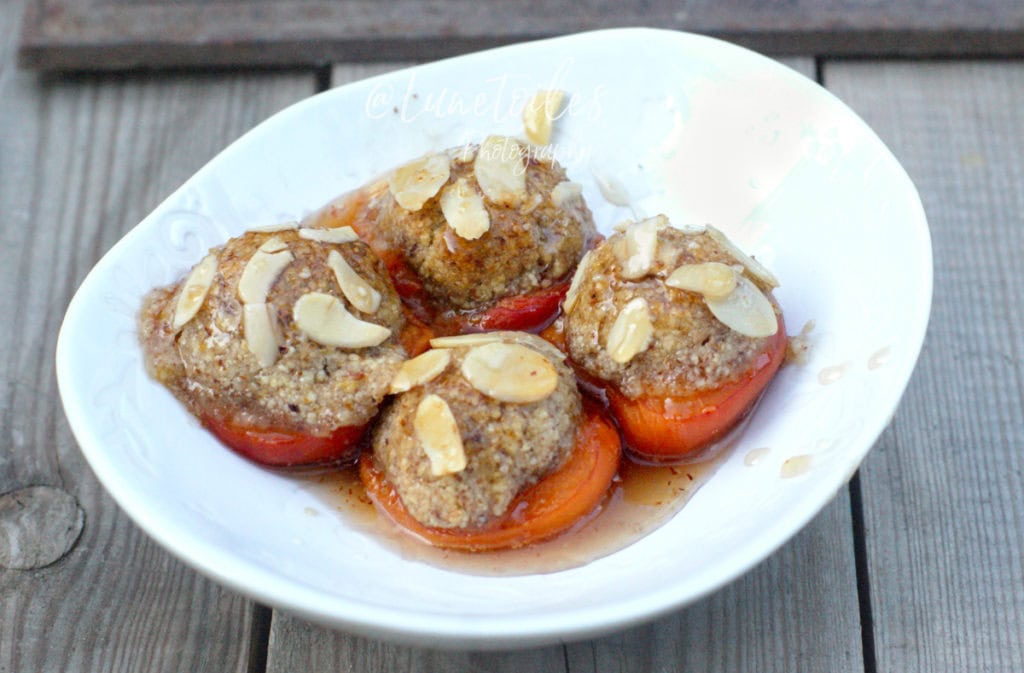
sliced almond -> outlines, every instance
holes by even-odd
[[[778,321],[771,303],[759,289],[752,282],[742,275],[737,275],[737,285],[733,292],[721,299],[713,299],[705,297],[705,303],[716,318],[731,329],[745,336],[757,338],[774,335],[778,328]]]
[[[678,267],[664,282],[667,286],[691,292],[699,293],[706,298],[715,299],[723,299],[736,288],[738,275],[736,269],[728,265],[715,262],[689,264]]]
[[[268,253],[275,253],[287,249],[287,244],[280,238],[276,236],[272,236],[265,241],[259,248],[259,250]]]
[[[217,258],[214,253],[210,253],[193,268],[183,283],[176,305],[172,323],[172,328],[177,331],[192,319],[197,313],[205,300],[213,281],[217,268]]]
[[[382,326],[357,319],[347,310],[341,300],[330,294],[313,292],[304,295],[297,300],[293,308],[293,317],[298,328],[311,339],[322,345],[349,348],[361,348],[379,345],[390,336],[390,330]]]
[[[710,237],[717,242],[757,280],[770,289],[779,287],[779,280],[767,268],[755,259],[744,252],[721,231],[709,225],[705,229]]]
[[[437,349],[446,348],[454,348],[468,346],[473,346],[502,341],[504,340],[501,332],[482,332],[478,333],[469,333],[451,336],[436,337],[430,340],[431,347]]]
[[[263,303],[243,304],[243,327],[247,346],[250,352],[255,356],[261,367],[267,367],[275,363],[279,354],[279,347],[282,342],[282,338],[271,306]]]
[[[363,313],[372,314],[378,310],[381,302],[381,294],[366,281],[354,270],[337,250],[331,250],[328,256],[328,264],[333,271],[342,293],[355,308]]]
[[[442,190],[439,201],[442,212],[449,227],[460,237],[467,240],[476,240],[489,230],[490,224],[490,219],[482,197],[465,178],[460,178],[455,183],[448,185]]]
[[[537,93],[526,105],[523,112],[524,131],[527,139],[532,143],[539,145],[549,144],[554,121],[557,117],[564,98],[564,92],[559,90],[544,90]]]
[[[446,349],[429,350],[414,358],[404,361],[391,382],[389,392],[395,394],[408,391],[413,388],[431,381],[446,370],[451,360],[451,351]]]
[[[628,226],[623,234],[622,242],[616,249],[621,266],[620,276],[625,279],[633,280],[642,278],[650,273],[656,257],[658,241],[658,232],[668,227],[668,219],[660,215]]]
[[[300,224],[296,221],[287,221],[285,222],[257,227],[250,230],[254,232],[265,233],[269,233],[285,231],[296,229]]]
[[[564,181],[557,184],[552,190],[550,195],[552,203],[557,207],[564,210],[569,206],[579,202],[582,198],[582,184],[570,181]]]
[[[482,143],[474,162],[474,174],[481,189],[486,197],[496,204],[512,206],[526,195],[526,166],[519,143],[510,138],[498,136],[490,136]]]
[[[452,161],[458,164],[467,164],[474,161],[477,154],[478,148],[476,145],[467,143],[456,148],[449,149],[448,154],[451,158]]]
[[[698,235],[706,232],[707,228],[705,225],[691,224],[674,225],[674,226],[685,234],[692,235]]]
[[[424,203],[435,196],[450,177],[450,167],[448,155],[435,153],[413,161],[393,171],[388,180],[390,192],[401,207],[410,211],[419,211]]]
[[[500,341],[511,343],[521,344],[541,353],[545,353],[550,358],[558,362],[565,360],[565,354],[548,341],[528,332],[512,332],[503,330],[495,332],[472,332],[468,334],[459,334],[455,336],[435,337],[429,341],[432,348],[452,348],[479,346]]]
[[[574,274],[562,305],[563,311],[567,313],[572,311],[578,300],[580,286],[583,280],[589,272],[589,265],[593,259],[592,250],[586,253],[580,261]]]
[[[432,476],[441,476],[458,473],[466,468],[467,462],[458,425],[447,403],[439,396],[431,394],[424,397],[417,407],[413,420],[413,429],[416,437],[430,461]]]
[[[638,354],[647,349],[650,344],[653,330],[648,304],[644,299],[638,297],[627,303],[619,313],[609,332],[606,344],[606,350],[612,360],[620,364],[628,363]]]
[[[321,229],[303,228],[298,231],[299,237],[308,240],[325,243],[340,244],[346,243],[358,240],[358,236],[351,226],[344,226],[335,228]]]
[[[474,347],[465,357],[461,366],[462,375],[479,391],[492,398],[503,402],[520,403],[529,403],[543,400],[554,391],[558,383],[558,374],[552,362],[542,354],[521,344],[498,342]]]
[[[250,258],[243,271],[239,280],[238,291],[239,296],[244,303],[260,304],[265,302],[270,289],[282,271],[292,262],[294,258],[290,251],[276,247],[280,240],[275,237],[270,239]],[[277,248],[277,252],[269,252],[262,248],[268,245],[272,248]]]
[[[655,257],[655,263],[659,268],[660,273],[662,269],[665,272],[675,267],[678,261],[681,250],[670,240],[659,240]]]

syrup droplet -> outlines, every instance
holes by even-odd
[[[885,365],[888,361],[891,353],[890,347],[883,347],[869,357],[867,365],[869,370],[874,370]]]
[[[812,460],[812,456],[804,454],[791,457],[784,461],[780,469],[780,476],[785,479],[799,476],[808,472],[811,466]]]
[[[830,385],[840,380],[845,374],[847,367],[846,363],[838,365],[824,368],[818,373],[818,382],[822,385]]]
[[[747,466],[753,466],[761,462],[771,450],[767,447],[761,447],[750,450],[744,457],[744,464]]]

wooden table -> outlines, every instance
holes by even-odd
[[[933,236],[936,274],[932,318],[921,359],[899,411],[851,483],[802,533],[749,574],[710,597],[658,621],[598,640],[512,652],[469,653],[400,646],[325,630],[228,592],[185,567],[139,531],[97,483],[74,442],[58,402],[52,356],[65,305],[88,270],[115,241],[220,148],[275,111],[301,98],[396,64],[293,69],[40,76],[14,67],[22,0],[0,0],[0,391],[0,672],[56,671],[296,672],[301,671],[546,671],[959,672],[1024,671],[1024,280],[1024,63],[1019,60],[840,60],[823,50],[786,60],[817,79],[864,116],[902,161],[922,194]],[[10,537],[19,524],[28,537]]]

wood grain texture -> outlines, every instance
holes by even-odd
[[[336,87],[378,75],[416,65],[411,61],[392,61],[381,63],[337,63],[332,66],[330,85]]]
[[[827,64],[824,82],[868,121],[904,164],[919,189],[932,229],[935,265],[935,288],[931,320],[921,359],[898,413],[861,470],[875,644],[879,671],[1024,671],[1024,493],[1021,488],[1024,459],[1024,287],[1020,270],[1024,232],[1024,62],[980,63],[915,63]]]
[[[838,673],[862,671],[861,642],[849,501],[846,489],[796,538],[751,573],[707,599],[682,610],[626,632],[586,642],[516,651],[477,653],[439,651],[427,648],[397,645],[331,631],[281,613],[273,614],[267,673],[328,670],[369,672],[464,673],[483,671],[547,673],[585,671],[620,671],[624,673],[647,673],[675,671],[788,673],[792,671],[827,671]],[[380,72],[387,65],[370,70],[347,65],[334,67],[335,85]],[[784,62],[809,76],[815,70],[811,59],[791,59]]]
[[[217,150],[271,112],[313,91],[313,77],[292,75],[191,77],[184,74],[156,81],[143,77],[39,79],[14,69],[15,30],[21,9],[18,0],[0,0],[0,241],[0,349],[0,494],[45,484],[72,494],[85,512],[85,526],[77,545],[57,563],[37,570],[0,570],[0,671],[11,673],[61,671],[247,671],[249,660],[253,604],[199,577],[146,538],[115,505],[96,481],[77,448],[60,408],[54,377],[54,350],[57,331],[70,296],[93,263],[129,228]]]
[[[56,562],[72,549],[79,537],[84,526],[84,513],[73,496],[64,490],[46,486],[32,486],[0,495],[0,568],[27,570],[42,568]]]
[[[1024,6],[1012,0],[929,0],[866,2],[859,0],[799,0],[766,3],[759,0],[613,2],[609,0],[505,0],[485,2],[458,0],[243,1],[143,2],[136,0],[32,0],[24,31],[20,60],[29,67],[83,69],[159,66],[247,64],[315,64],[329,61],[431,59],[504,43],[600,28],[645,25],[709,34],[775,54],[1021,54],[1024,48]]]
[[[831,673],[863,672],[856,582],[853,557],[849,502],[845,488],[837,498],[786,546],[750,573],[711,597],[666,618],[615,636],[568,646],[569,672],[659,673],[664,671],[789,673],[796,671],[827,671]]]

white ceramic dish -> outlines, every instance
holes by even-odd
[[[630,29],[590,33],[489,51],[386,75],[320,94],[275,115],[226,149],[149,215],[96,265],[69,306],[56,352],[60,390],[72,429],[99,479],[136,523],[169,550],[211,578],[263,602],[351,632],[436,646],[508,648],[598,635],[654,617],[704,596],[753,567],[805,525],[847,482],[894,412],[918,356],[931,304],[931,252],[926,220],[914,187],[894,157],[856,115],[819,86],[769,59],[716,40],[669,31]],[[713,222],[765,263],[782,279],[778,294],[792,333],[814,320],[808,363],[783,369],[728,459],[686,507],[662,527],[617,553],[563,572],[513,577],[476,577],[402,559],[369,534],[350,528],[294,481],[259,468],[221,447],[143,370],[133,322],[144,292],[180,277],[207,249],[251,227],[302,217],[344,191],[423,152],[479,139],[490,133],[520,134],[520,110],[526,96],[541,88],[563,88],[572,98],[553,139],[556,156],[584,189],[602,231],[624,218],[665,212],[677,223]],[[783,479],[783,464],[797,456],[807,469]],[[755,465],[744,464],[750,449],[767,449]]]

